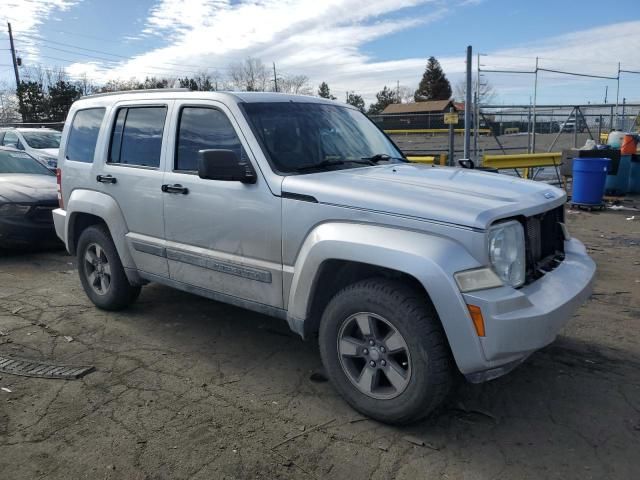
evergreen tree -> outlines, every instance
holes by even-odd
[[[55,122],[62,122],[65,120],[70,108],[74,101],[81,97],[81,91],[80,87],[64,80],[60,80],[48,88],[48,120]]]
[[[452,95],[452,91],[451,86],[437,59],[433,56],[428,59],[426,68],[417,90],[415,92],[414,97],[415,101],[436,100],[449,100]]]
[[[397,92],[393,89],[384,86],[383,90],[382,90],[376,94],[377,102],[370,105],[368,110],[368,114],[371,115],[380,114],[389,104],[399,103],[399,100],[397,96]]]
[[[357,108],[362,112],[364,113],[365,111],[365,103],[361,95],[356,94],[353,92],[347,92],[346,101],[346,103],[353,106]]]
[[[47,110],[48,108],[48,100],[45,94],[42,83],[34,81],[21,81],[16,91],[19,104],[19,110],[24,122],[40,122],[48,120]]]
[[[318,96],[322,98],[324,98],[334,100],[337,98],[331,94],[330,91],[328,84],[326,82],[322,82],[319,86],[318,92]]]

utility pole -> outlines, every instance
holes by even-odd
[[[621,65],[619,61],[618,63],[617,84],[616,94],[615,115],[615,120],[616,128],[619,129],[618,112],[619,102],[620,80],[620,73]]]
[[[479,129],[480,123],[479,116],[480,90],[480,52],[477,55],[477,67],[476,88],[474,93],[475,97],[474,106],[474,115],[473,119],[474,131],[474,160],[478,166],[479,165],[478,144]]]
[[[397,85],[396,96],[398,103],[401,103],[400,96],[400,91],[399,86],[400,88],[399,81],[398,79],[397,81]]]
[[[608,95],[608,86],[609,85],[605,86],[605,92],[604,101],[605,105],[607,103]]]
[[[275,62],[273,62],[273,66],[274,82],[274,88],[276,93],[278,92],[278,88],[277,79],[276,69]]]
[[[466,94],[464,116],[464,122],[465,126],[464,135],[464,159],[470,159],[470,144],[471,122],[472,94],[472,47],[468,45],[466,53]]]
[[[534,86],[533,107],[533,122],[532,129],[531,152],[535,154],[536,148],[536,133],[537,113],[536,109],[537,101],[538,77],[538,67],[539,59],[540,58],[536,57],[536,65],[534,74],[535,74]]]
[[[12,33],[11,23],[8,22],[8,32],[10,43],[10,47],[12,56],[14,72],[15,76],[16,84],[16,90],[20,84],[20,80],[17,60]]]

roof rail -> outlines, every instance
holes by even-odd
[[[142,93],[167,92],[188,92],[192,90],[185,88],[157,88],[155,89],[144,89],[126,90],[100,93],[88,95],[80,98],[93,98],[105,96],[117,95],[121,94]]]

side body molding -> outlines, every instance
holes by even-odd
[[[111,196],[92,190],[76,189],[71,194],[65,207],[67,212],[65,229],[67,250],[71,253],[75,253],[76,245],[72,245],[75,222],[79,214],[89,214],[97,216],[104,220],[108,227],[129,281],[138,284],[141,280],[136,270],[136,266],[125,240],[125,236],[128,232],[127,224],[118,204]]]
[[[372,225],[335,222],[322,224],[311,231],[303,244],[296,261],[288,302],[288,320],[292,329],[302,336],[305,321],[309,316],[309,309],[317,275],[323,262],[329,260],[341,260],[359,262],[400,271],[417,279],[428,293],[439,315],[457,364],[462,373],[473,368],[484,356],[463,298],[453,278],[455,272],[481,266],[460,244],[449,239],[424,233]]]

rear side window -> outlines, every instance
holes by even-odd
[[[158,168],[160,163],[162,140],[167,108],[163,106],[153,107],[132,107],[122,108],[118,111],[111,140],[109,163],[117,164]]]
[[[78,111],[75,115],[71,126],[69,136],[66,147],[66,159],[69,160],[89,163],[93,162],[96,145],[100,128],[105,112],[105,108],[93,108]]]
[[[208,149],[226,149],[235,151],[239,158],[245,157],[241,143],[234,129],[226,115],[222,112],[213,108],[199,107],[184,107],[181,112],[179,122],[175,164],[175,170],[182,171],[194,171],[198,169],[198,151]]]

